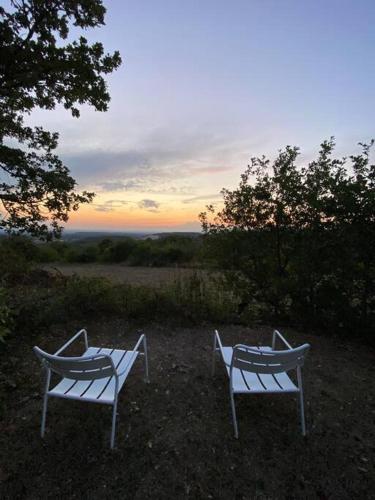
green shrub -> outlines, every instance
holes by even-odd
[[[8,297],[5,289],[0,287],[0,342],[4,342],[5,337],[10,333],[13,325],[13,315],[11,310],[8,304]]]
[[[82,277],[77,275],[73,275],[66,280],[63,290],[60,293],[60,298],[68,314],[74,317],[85,315],[110,314],[120,312],[116,286],[106,279],[98,277]]]
[[[171,308],[183,317],[198,321],[210,320],[223,322],[237,320],[237,300],[233,293],[224,287],[222,281],[215,277],[203,273],[195,272],[192,276],[177,279],[174,283],[166,287],[164,293],[172,306]]]
[[[30,238],[19,236],[8,236],[0,238],[0,275],[3,281],[9,279],[11,280],[16,279],[28,272],[31,268],[36,258],[38,251],[36,245],[33,244]]]

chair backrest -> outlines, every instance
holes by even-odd
[[[34,347],[34,351],[37,356],[45,367],[65,378],[76,380],[91,380],[113,376],[116,372],[110,356],[102,354],[78,357],[62,357],[48,354],[37,347]]]
[[[237,345],[233,348],[232,367],[245,371],[256,373],[268,373],[270,374],[283,372],[300,367],[304,364],[304,360],[310,347],[309,343],[293,349],[283,350],[284,351],[261,350],[256,348],[243,345]]]

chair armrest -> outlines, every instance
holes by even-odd
[[[219,333],[216,329],[214,335],[214,349],[213,354],[215,357],[215,352],[220,351],[223,363],[227,366],[230,367],[230,364],[226,363],[225,360],[223,353],[223,347]],[[216,346],[218,345],[219,347]]]
[[[57,356],[73,343],[82,333],[84,336],[85,346],[87,350],[88,348],[88,344],[87,331],[84,329],[83,329],[78,332],[67,342],[59,349],[54,354],[54,356]]]
[[[141,355],[145,355],[147,347],[146,342],[146,338],[145,334],[142,334],[139,338],[134,348],[133,347],[133,352],[134,352],[133,356],[130,360],[125,369],[120,372],[117,372],[116,370],[116,375],[119,376],[123,375],[127,370],[130,363],[132,363],[134,355],[136,355],[138,349],[141,343],[143,343],[143,353],[138,353]]]
[[[288,342],[281,334],[279,331],[275,330],[274,330],[273,334],[272,343],[272,350],[275,350],[277,337],[278,338],[285,344],[288,349],[293,349],[293,348]]]
[[[125,368],[125,369],[120,372],[117,372],[117,370],[115,370],[115,375],[118,377],[122,376],[127,370],[129,366],[133,361],[133,359],[135,355],[135,352],[132,357],[129,361]]]
[[[217,330],[215,330],[214,337],[214,351],[220,350],[221,354],[222,352],[223,347],[220,336]],[[218,345],[220,347],[215,347]]]
[[[145,334],[141,334],[134,348],[133,347],[133,351],[137,351],[138,348],[141,343],[143,343],[144,351],[146,348],[146,339]],[[144,353],[139,353],[142,354]]]

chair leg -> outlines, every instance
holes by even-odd
[[[42,439],[44,437],[46,420],[47,409],[48,401],[48,395],[49,394],[45,393],[43,401],[42,419],[41,426],[41,435]]]
[[[304,407],[303,392],[304,391],[300,390],[299,395],[300,409],[300,413],[301,425],[302,435],[305,436],[306,434],[305,416],[304,411]]]
[[[115,438],[116,423],[117,409],[117,397],[113,406],[112,425],[110,443],[110,448],[112,449],[114,448]]]
[[[230,397],[231,401],[232,415],[234,428],[234,432],[235,438],[239,439],[238,438],[238,429],[236,413],[234,397],[233,392],[234,391],[230,390]]]
[[[146,383],[148,383],[150,382],[149,375],[148,354],[146,337],[145,336],[143,341],[144,343],[144,363],[145,375],[145,379]]]
[[[214,333],[213,355],[212,360],[212,371],[211,373],[213,377],[215,375],[216,361],[216,336]]]
[[[297,374],[299,393],[299,399],[300,413],[301,425],[302,435],[305,436],[306,434],[305,418],[304,409],[304,404],[303,389],[302,378],[301,369],[299,366],[297,369]]]

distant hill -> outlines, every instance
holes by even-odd
[[[93,243],[105,239],[117,240],[124,238],[147,239],[149,238],[154,240],[161,239],[171,236],[178,236],[192,238],[196,238],[200,236],[200,232],[163,232],[159,233],[143,232],[119,232],[81,231],[75,232],[67,231],[63,233],[62,240],[70,243],[73,242],[80,242]]]
[[[68,243],[86,243],[88,244],[97,242],[106,239],[116,240],[126,238],[142,239],[144,240],[149,238],[154,240],[166,238],[170,236],[178,236],[188,238],[197,238],[202,234],[198,232],[178,232],[180,231],[155,233],[149,232],[139,232],[135,231],[123,232],[93,231],[73,231],[65,230],[62,235],[60,241],[64,241]],[[7,233],[0,229],[0,238],[8,236]],[[43,243],[37,239],[32,239],[38,244]]]
[[[68,231],[64,231],[62,236],[62,240],[67,242],[84,241],[82,240],[88,241],[88,240],[92,241],[101,240],[106,238],[113,239],[118,239],[126,237],[130,237],[138,239],[141,239],[152,233],[144,232],[125,232],[87,231],[80,231],[76,232]]]
[[[170,236],[178,236],[186,238],[196,238],[198,237],[202,234],[198,232],[163,232],[161,233],[155,233],[146,235],[141,238],[144,239],[148,239],[146,238],[157,239],[161,239],[166,238]]]

